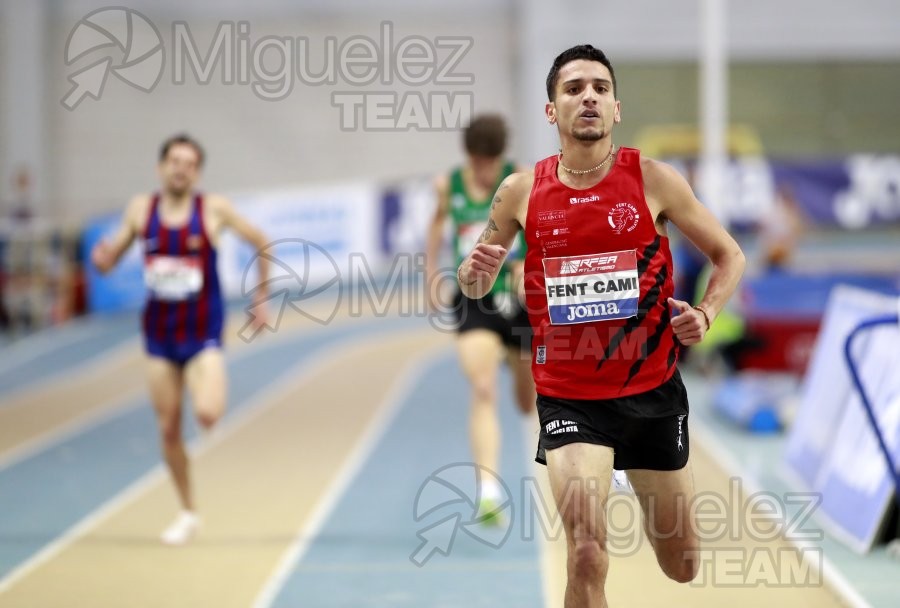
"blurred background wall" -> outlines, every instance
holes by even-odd
[[[295,83],[291,93],[280,101],[259,100],[245,84],[223,84],[219,65],[205,87],[189,74],[182,85],[173,84],[171,51],[160,84],[149,94],[110,78],[100,100],[86,99],[71,113],[59,104],[72,85],[67,78],[83,61],[67,67],[62,59],[69,34],[81,17],[106,5],[98,1],[8,0],[2,7],[3,59],[0,63],[0,142],[0,199],[15,199],[14,175],[28,166],[35,212],[75,223],[100,212],[117,209],[135,192],[153,187],[156,149],[163,136],[186,129],[206,143],[210,158],[205,183],[217,190],[231,192],[359,177],[386,179],[434,172],[461,159],[456,131],[381,133],[340,129],[339,109],[332,102],[333,92],[410,90],[404,86]],[[167,50],[172,51],[172,22],[185,21],[202,52],[210,49],[221,21],[248,22],[251,43],[267,35],[309,38],[309,66],[315,69],[324,63],[326,35],[342,41],[354,36],[379,37],[380,21],[391,21],[396,41],[408,36],[470,36],[474,43],[457,70],[473,74],[474,85],[457,87],[473,93],[475,111],[501,110],[514,122],[513,153],[529,163],[555,150],[555,135],[543,120],[544,78],[554,55],[573,43],[590,42],[606,50],[617,68],[624,120],[616,138],[620,144],[635,145],[642,129],[660,124],[697,124],[698,0],[642,0],[624,3],[573,1],[559,3],[493,0],[422,4],[408,0],[329,2],[188,2],[136,0],[128,5],[157,25]],[[731,62],[729,110],[731,122],[752,125],[768,155],[787,157],[841,156],[853,152],[895,152],[900,130],[895,118],[900,94],[900,3],[885,0],[850,3],[761,0],[729,3],[727,39]],[[276,61],[272,50],[267,66]]]
[[[10,309],[40,308],[38,325],[68,318],[71,311],[100,310],[85,298],[101,284],[83,261],[90,244],[114,228],[117,217],[131,196],[157,188],[155,169],[160,141],[176,132],[187,131],[205,144],[208,158],[201,187],[231,195],[272,234],[346,236],[330,254],[338,258],[352,251],[376,252],[386,264],[398,252],[420,251],[434,201],[429,179],[463,160],[459,131],[472,113],[501,112],[511,124],[510,156],[526,165],[557,151],[556,133],[544,119],[545,77],[555,55],[572,45],[589,42],[607,51],[616,68],[623,116],[614,141],[672,161],[692,179],[700,144],[701,0],[569,1],[459,0],[453,3],[422,3],[410,0],[219,1],[135,0],[119,11],[99,0],[6,0],[0,7],[0,297]],[[867,0],[851,3],[804,0],[730,1],[723,33],[728,57],[726,120],[733,132],[728,145],[736,155],[722,197],[699,197],[725,205],[721,216],[756,260],[766,260],[764,231],[781,233],[786,213],[804,225],[803,246],[781,254],[779,264],[805,271],[843,270],[884,272],[893,267],[900,216],[900,123],[900,2]],[[411,40],[423,43],[448,78],[405,83],[396,73],[397,49]],[[376,77],[361,85],[339,56],[351,41],[370,43],[376,55]],[[371,128],[372,115],[338,101],[363,94],[389,95],[394,128]],[[140,270],[136,249],[120,292],[136,307],[140,301]],[[408,128],[395,128],[409,100],[431,103],[425,119]],[[237,278],[250,252],[232,249],[230,273]],[[146,58],[163,49],[156,73]],[[311,76],[325,70],[335,76],[324,83]],[[440,101],[458,104],[441,114]],[[347,183],[362,185],[345,196]]]

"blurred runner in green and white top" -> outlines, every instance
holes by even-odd
[[[520,295],[524,254],[524,241],[520,233],[491,292],[480,300],[468,299],[457,290],[454,296],[453,309],[456,317],[457,341],[461,366],[471,386],[470,442],[475,463],[499,474],[498,457],[501,441],[497,407],[497,378],[501,363],[505,358],[512,372],[516,404],[525,415],[534,411],[536,396],[531,371],[531,327]],[[433,309],[438,309],[437,265],[446,221],[451,220],[453,228],[453,244],[456,267],[470,253],[486,228],[492,206],[502,203],[503,191],[498,189],[505,178],[519,169],[504,157],[507,140],[507,129],[502,116],[482,115],[473,119],[464,132],[464,143],[467,159],[464,165],[436,179],[437,207],[428,232],[426,269],[429,301]],[[480,512],[485,522],[493,522],[492,508],[500,499],[500,488],[491,480],[483,480],[479,490]]]

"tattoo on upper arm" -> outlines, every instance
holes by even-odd
[[[509,188],[509,184],[505,179],[499,187],[497,192],[495,196],[492,201],[491,210],[494,210],[498,204],[502,202],[502,198],[500,194],[503,190]]]
[[[491,206],[491,210],[493,211],[502,200],[502,199],[499,193],[498,192],[493,199]]]
[[[499,229],[493,218],[488,219],[488,224],[481,236],[479,242],[483,243],[488,241],[491,236],[493,232],[499,231]]]

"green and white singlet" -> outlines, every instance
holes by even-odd
[[[490,215],[491,205],[495,191],[503,180],[515,171],[514,163],[508,162],[503,165],[496,185],[485,199],[478,201],[471,198],[465,187],[462,168],[458,168],[451,173],[449,192],[450,215],[453,222],[453,246],[457,267],[469,255],[483,233]],[[512,291],[511,279],[508,264],[504,264],[490,293],[496,296],[500,294],[507,295]],[[523,259],[525,247],[521,231],[516,237],[507,257],[507,261]]]

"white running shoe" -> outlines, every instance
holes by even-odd
[[[611,483],[611,492],[620,492],[635,493],[624,470],[615,470],[614,468]]]
[[[161,535],[161,540],[164,544],[176,546],[186,544],[194,535],[200,526],[200,519],[194,512],[182,510],[178,515],[174,521],[169,525]]]

